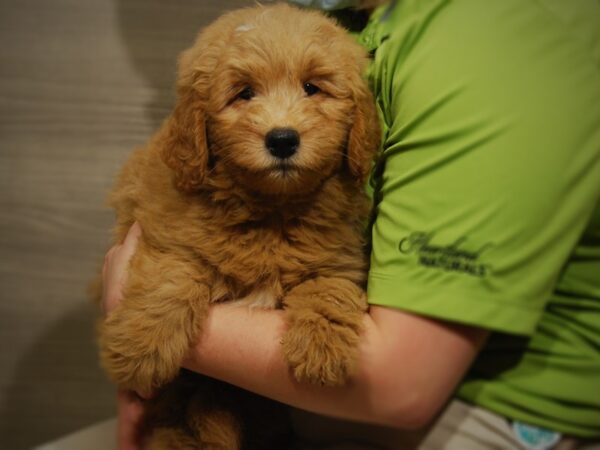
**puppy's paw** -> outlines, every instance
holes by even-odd
[[[282,341],[283,351],[296,379],[301,382],[330,386],[340,386],[346,383],[355,370],[358,358],[358,350],[359,336],[356,330],[331,321],[316,313],[312,313],[303,318],[296,318],[284,336]]]
[[[185,430],[176,428],[171,428],[161,427],[153,430],[151,434],[145,439],[145,444],[144,448],[147,450],[166,450],[170,449],[187,450],[198,450],[200,447],[196,439]]]
[[[354,372],[358,358],[358,350],[364,315],[367,309],[366,295],[362,289],[351,281],[339,278],[328,278],[321,277],[303,282],[291,290],[284,299],[288,328],[282,343],[285,356],[297,380],[323,385],[336,386],[343,385]]]
[[[187,345],[175,345],[177,340],[159,339],[155,330],[137,334],[131,332],[131,327],[109,319],[101,328],[100,341],[100,357],[102,366],[113,381],[123,388],[134,390],[143,395],[148,395],[172,380],[177,376]]]
[[[158,389],[174,379],[177,375],[179,371],[179,365],[175,365],[161,357],[156,353],[135,356],[121,352],[107,349],[101,352],[101,361],[103,366],[111,379],[122,388],[136,391],[138,393],[143,396],[149,396]]]

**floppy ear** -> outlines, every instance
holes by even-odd
[[[181,191],[189,193],[198,189],[202,183],[208,166],[208,152],[206,139],[205,116],[203,103],[191,87],[183,87],[179,89],[177,104],[173,112],[166,121],[163,127],[160,145],[162,158],[166,165],[173,170],[176,187]]]
[[[375,155],[379,149],[381,137],[381,130],[376,109],[372,95],[365,83],[362,79],[360,82],[355,84],[354,99],[355,104],[354,121],[349,136],[347,147],[347,155],[348,165],[350,172],[356,179],[359,184],[364,184],[368,177]]]
[[[256,14],[252,9],[244,9],[225,14],[199,34],[194,44],[180,55],[178,63],[177,104],[171,116],[166,120],[160,134],[161,155],[164,162],[174,173],[176,187],[182,191],[190,193],[198,190],[203,183],[208,170],[209,156],[206,127],[207,109],[211,88],[211,84],[217,65],[230,41],[230,37],[240,25],[245,23]]]
[[[195,83],[192,62],[195,56],[193,48],[182,53],[179,60],[179,69],[177,101],[174,111],[166,120],[160,133],[159,142],[162,160],[174,173],[174,181],[177,188],[184,192],[190,193],[196,191],[202,183],[207,170],[208,162],[208,152],[206,135],[205,102],[201,95],[202,83]]]

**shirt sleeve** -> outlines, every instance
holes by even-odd
[[[458,1],[427,16],[408,17],[378,48],[370,74],[383,119],[385,132],[382,157],[373,176],[375,208],[368,292],[371,304],[390,306],[432,317],[469,324],[507,333],[531,335],[560,274],[589,219],[599,194],[600,166],[599,157],[600,91],[597,65],[581,40],[568,36],[557,22],[539,13],[502,11],[502,3],[477,2],[482,6],[462,11]]]

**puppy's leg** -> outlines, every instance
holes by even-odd
[[[366,294],[358,285],[346,279],[320,277],[301,284],[290,291],[283,300],[287,316],[288,328],[283,338],[283,350],[297,380],[318,384],[334,386],[344,384],[352,373],[357,363],[359,338],[365,313],[367,309]]]
[[[207,314],[210,295],[206,275],[200,273],[197,265],[181,257],[156,251],[141,241],[131,262],[123,299],[119,305],[101,325],[99,337],[101,360],[110,377],[122,387],[148,394],[171,380],[177,375],[183,359],[189,350],[191,344],[199,335],[200,328]]]
[[[237,450],[241,449],[242,442],[242,435],[241,424],[238,418],[231,412],[224,409],[216,409],[207,407],[202,400],[194,399],[188,413],[188,426],[194,434],[200,450]]]
[[[199,443],[191,436],[182,429],[176,428],[157,428],[146,441],[144,447],[145,450],[196,450],[200,449]]]

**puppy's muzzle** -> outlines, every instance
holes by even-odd
[[[268,132],[265,138],[265,144],[270,153],[274,156],[280,159],[287,159],[297,152],[300,142],[300,137],[298,132],[291,128],[275,128]]]

